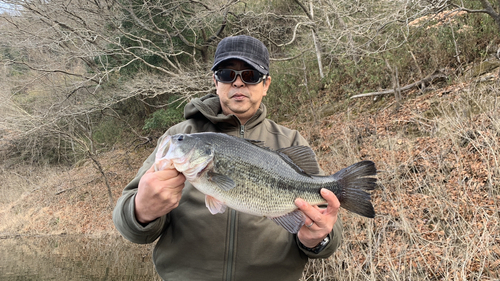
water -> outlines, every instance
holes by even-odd
[[[118,236],[110,236],[102,238],[95,238],[83,236],[51,236],[47,237],[17,237],[0,239],[0,281],[53,280],[160,280],[157,276],[151,260],[152,245],[137,245],[129,242]]]

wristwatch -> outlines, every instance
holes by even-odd
[[[299,241],[299,243],[300,247],[306,250],[315,254],[317,254],[327,247],[328,243],[329,245],[330,240],[329,236],[326,236],[318,245],[312,248],[309,248],[305,246]]]

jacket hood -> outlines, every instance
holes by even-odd
[[[220,104],[220,100],[218,96],[214,94],[209,94],[200,98],[195,98],[185,106],[184,111],[184,116],[186,120],[190,119],[194,119],[202,117],[208,119],[211,123],[220,125],[222,125],[218,123],[223,123],[229,125],[236,126],[240,126],[241,124],[238,118],[233,114],[227,115],[223,114],[222,109]],[[244,125],[249,128],[250,128],[255,126],[264,120],[267,114],[267,110],[264,104],[261,103],[260,107],[252,118],[248,120],[247,124]]]

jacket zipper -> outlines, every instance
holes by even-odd
[[[245,126],[244,125],[240,125],[240,138],[244,138],[245,128]]]
[[[230,209],[229,220],[229,240],[228,251],[226,276],[225,280],[229,281],[232,280],[234,262],[235,250],[235,239],[236,231],[235,227],[236,221],[236,211],[232,209]]]
[[[232,280],[234,261],[235,255],[235,247],[236,225],[236,220],[237,214],[235,210],[231,209],[230,211],[229,218],[229,236],[228,255],[226,275],[226,280],[230,281],[231,280]],[[240,125],[240,138],[244,138],[245,131],[245,127],[244,125]]]

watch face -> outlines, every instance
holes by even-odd
[[[330,240],[328,236],[324,238],[324,240],[319,244],[323,246],[328,244]]]
[[[330,240],[328,236],[327,236],[316,246],[314,248],[310,248],[306,247],[299,242],[300,246],[308,251],[312,252],[316,254],[317,254],[323,250],[328,244]]]
[[[314,253],[317,254],[323,250],[328,244],[330,240],[328,236],[324,238],[317,246],[310,250]]]

